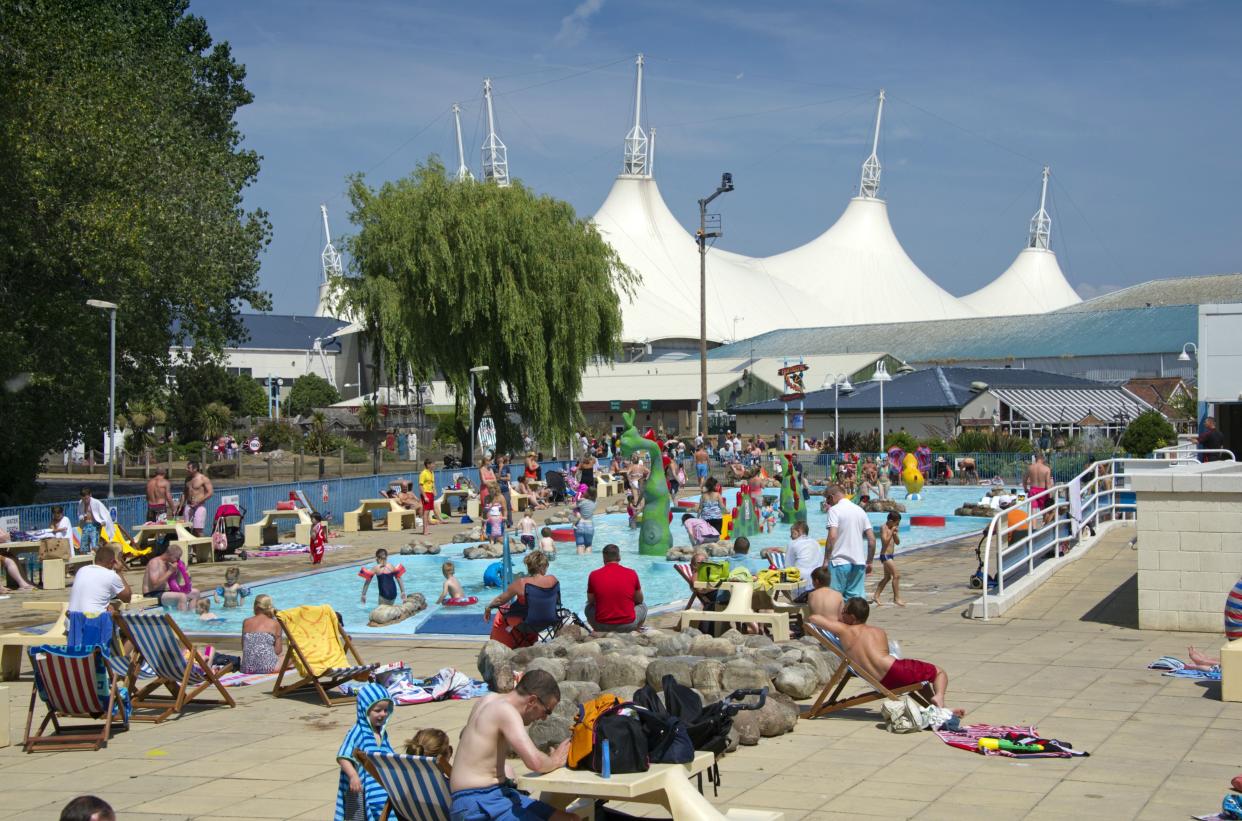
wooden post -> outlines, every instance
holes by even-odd
[[[144,478],[149,480],[151,475],[151,452],[149,448],[144,448]]]
[[[167,473],[170,481],[172,478],[173,450],[171,444],[167,448]]]
[[[340,459],[339,464],[339,476],[344,477],[345,461],[345,448],[343,445],[340,449],[340,453],[339,455]]]
[[[267,467],[267,482],[270,483],[272,482],[272,463],[271,454],[269,451],[269,456],[265,460]]]

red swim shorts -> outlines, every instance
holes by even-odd
[[[884,687],[891,690],[910,685],[934,681],[937,671],[935,665],[915,659],[896,659],[888,672],[880,682]]]
[[[424,492],[422,495],[422,502],[425,510],[433,510],[435,505],[435,498],[433,493]]]

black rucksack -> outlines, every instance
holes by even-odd
[[[591,771],[602,773],[604,745],[608,744],[610,759],[610,773],[621,774],[648,771],[650,762],[648,740],[641,721],[635,714],[639,709],[626,703],[611,710],[597,719],[594,731],[595,738],[591,756]]]

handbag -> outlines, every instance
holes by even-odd
[[[886,729],[892,733],[902,734],[920,731],[926,727],[923,710],[920,705],[907,695],[895,700],[885,700],[881,706],[881,712],[884,718]]]

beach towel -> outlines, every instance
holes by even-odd
[[[383,672],[377,673],[376,681],[386,688],[389,694],[398,705],[415,705],[447,700],[464,700],[480,697],[490,692],[485,682],[471,678],[453,668],[443,668],[432,676],[424,678],[413,677],[409,670],[404,668],[404,661],[397,667],[389,671],[387,676]],[[347,682],[339,688],[342,692],[357,692],[365,683]]]
[[[1219,664],[1208,670],[1186,669],[1185,663],[1175,657],[1163,656],[1148,665],[1148,669],[1161,670],[1164,676],[1214,681],[1221,681],[1221,670]]]
[[[256,557],[265,558],[279,557],[310,553],[309,545],[292,542],[283,544],[265,546],[259,550],[247,549],[247,556],[252,558]],[[348,545],[327,544],[324,548],[325,552],[335,551],[345,549]]]
[[[348,668],[350,664],[339,636],[336,613],[331,605],[305,605],[280,611],[278,616],[304,656],[311,671],[303,669],[302,659],[294,655],[300,675],[313,674],[320,677],[326,670]]]
[[[378,735],[370,725],[367,713],[370,707],[380,701],[390,699],[385,690],[377,684],[369,683],[359,689],[356,706],[356,723],[346,735],[337,753],[337,758],[354,763],[353,754],[356,749],[370,754],[377,752],[393,753],[388,737],[387,726],[391,718],[391,710]],[[338,779],[338,792],[334,818],[338,821],[348,821],[363,816],[368,821],[378,821],[388,797],[381,784],[377,781],[363,768],[355,767],[363,789],[361,793],[352,793],[349,788],[349,779],[342,770]]]
[[[220,680],[225,687],[238,687],[261,683],[275,678],[276,673],[263,674],[261,673],[249,674],[237,672],[221,675]]]
[[[1090,755],[1083,751],[1074,750],[1068,742],[1041,738],[1034,726],[1001,726],[980,724],[962,726],[956,731],[945,729],[934,731],[937,736],[948,745],[988,756],[999,756],[1017,758],[1065,758]],[[1006,750],[979,748],[980,738],[999,738],[1021,743],[1040,743],[1046,745],[1043,752],[1019,753]]]

